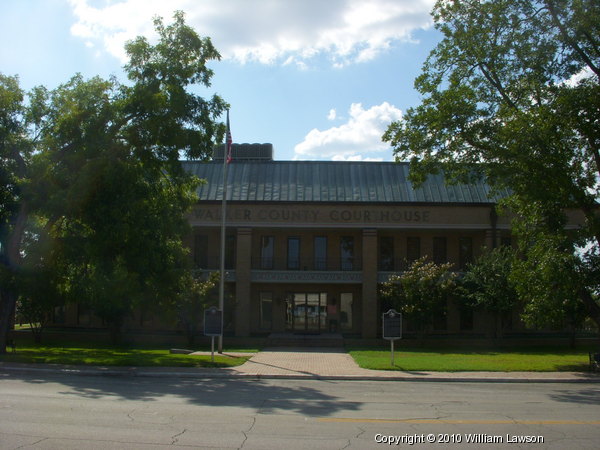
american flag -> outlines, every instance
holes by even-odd
[[[226,139],[227,151],[226,160],[228,164],[232,161],[232,139],[230,127],[229,114],[229,110],[227,110],[227,122]]]

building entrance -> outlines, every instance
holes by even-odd
[[[288,296],[286,316],[286,328],[297,333],[318,333],[326,331],[327,307],[327,293],[293,293]]]

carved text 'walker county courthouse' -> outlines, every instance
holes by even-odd
[[[366,162],[273,161],[271,144],[234,145],[233,161],[228,168],[226,261],[228,290],[235,296],[235,309],[230,330],[240,337],[280,332],[319,333],[334,331],[365,338],[374,338],[379,334],[381,309],[376,287],[393,272],[403,270],[409,262],[426,255],[436,262],[452,262],[458,271],[479,254],[484,246],[490,248],[510,242],[509,218],[496,216],[494,208],[497,197],[490,196],[490,188],[484,182],[466,185],[446,186],[442,176],[432,176],[417,190],[408,182],[408,165],[404,163]],[[223,184],[222,155],[213,161],[208,163],[184,162],[184,168],[207,182],[198,189],[200,200],[189,218],[193,231],[190,242],[196,268],[214,272],[219,266],[221,207]],[[483,333],[489,325],[484,316],[449,303],[433,321],[434,331],[442,333]]]

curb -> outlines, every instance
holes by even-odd
[[[542,377],[519,377],[491,376],[487,377],[471,376],[463,374],[455,376],[418,376],[414,375],[392,376],[362,375],[325,375],[309,374],[303,375],[281,374],[265,374],[197,371],[199,372],[155,371],[145,371],[137,368],[119,369],[98,369],[34,367],[24,367],[0,365],[0,373],[7,374],[15,373],[34,374],[48,374],[88,376],[127,377],[156,378],[167,378],[172,377],[194,379],[250,379],[257,380],[261,379],[304,380],[355,381],[389,381],[420,382],[452,382],[475,383],[600,383],[600,376],[592,376],[588,378]]]

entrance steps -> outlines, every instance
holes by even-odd
[[[340,333],[305,334],[291,333],[271,333],[268,337],[266,342],[267,346],[272,347],[329,347],[340,348],[344,346],[344,339]]]

